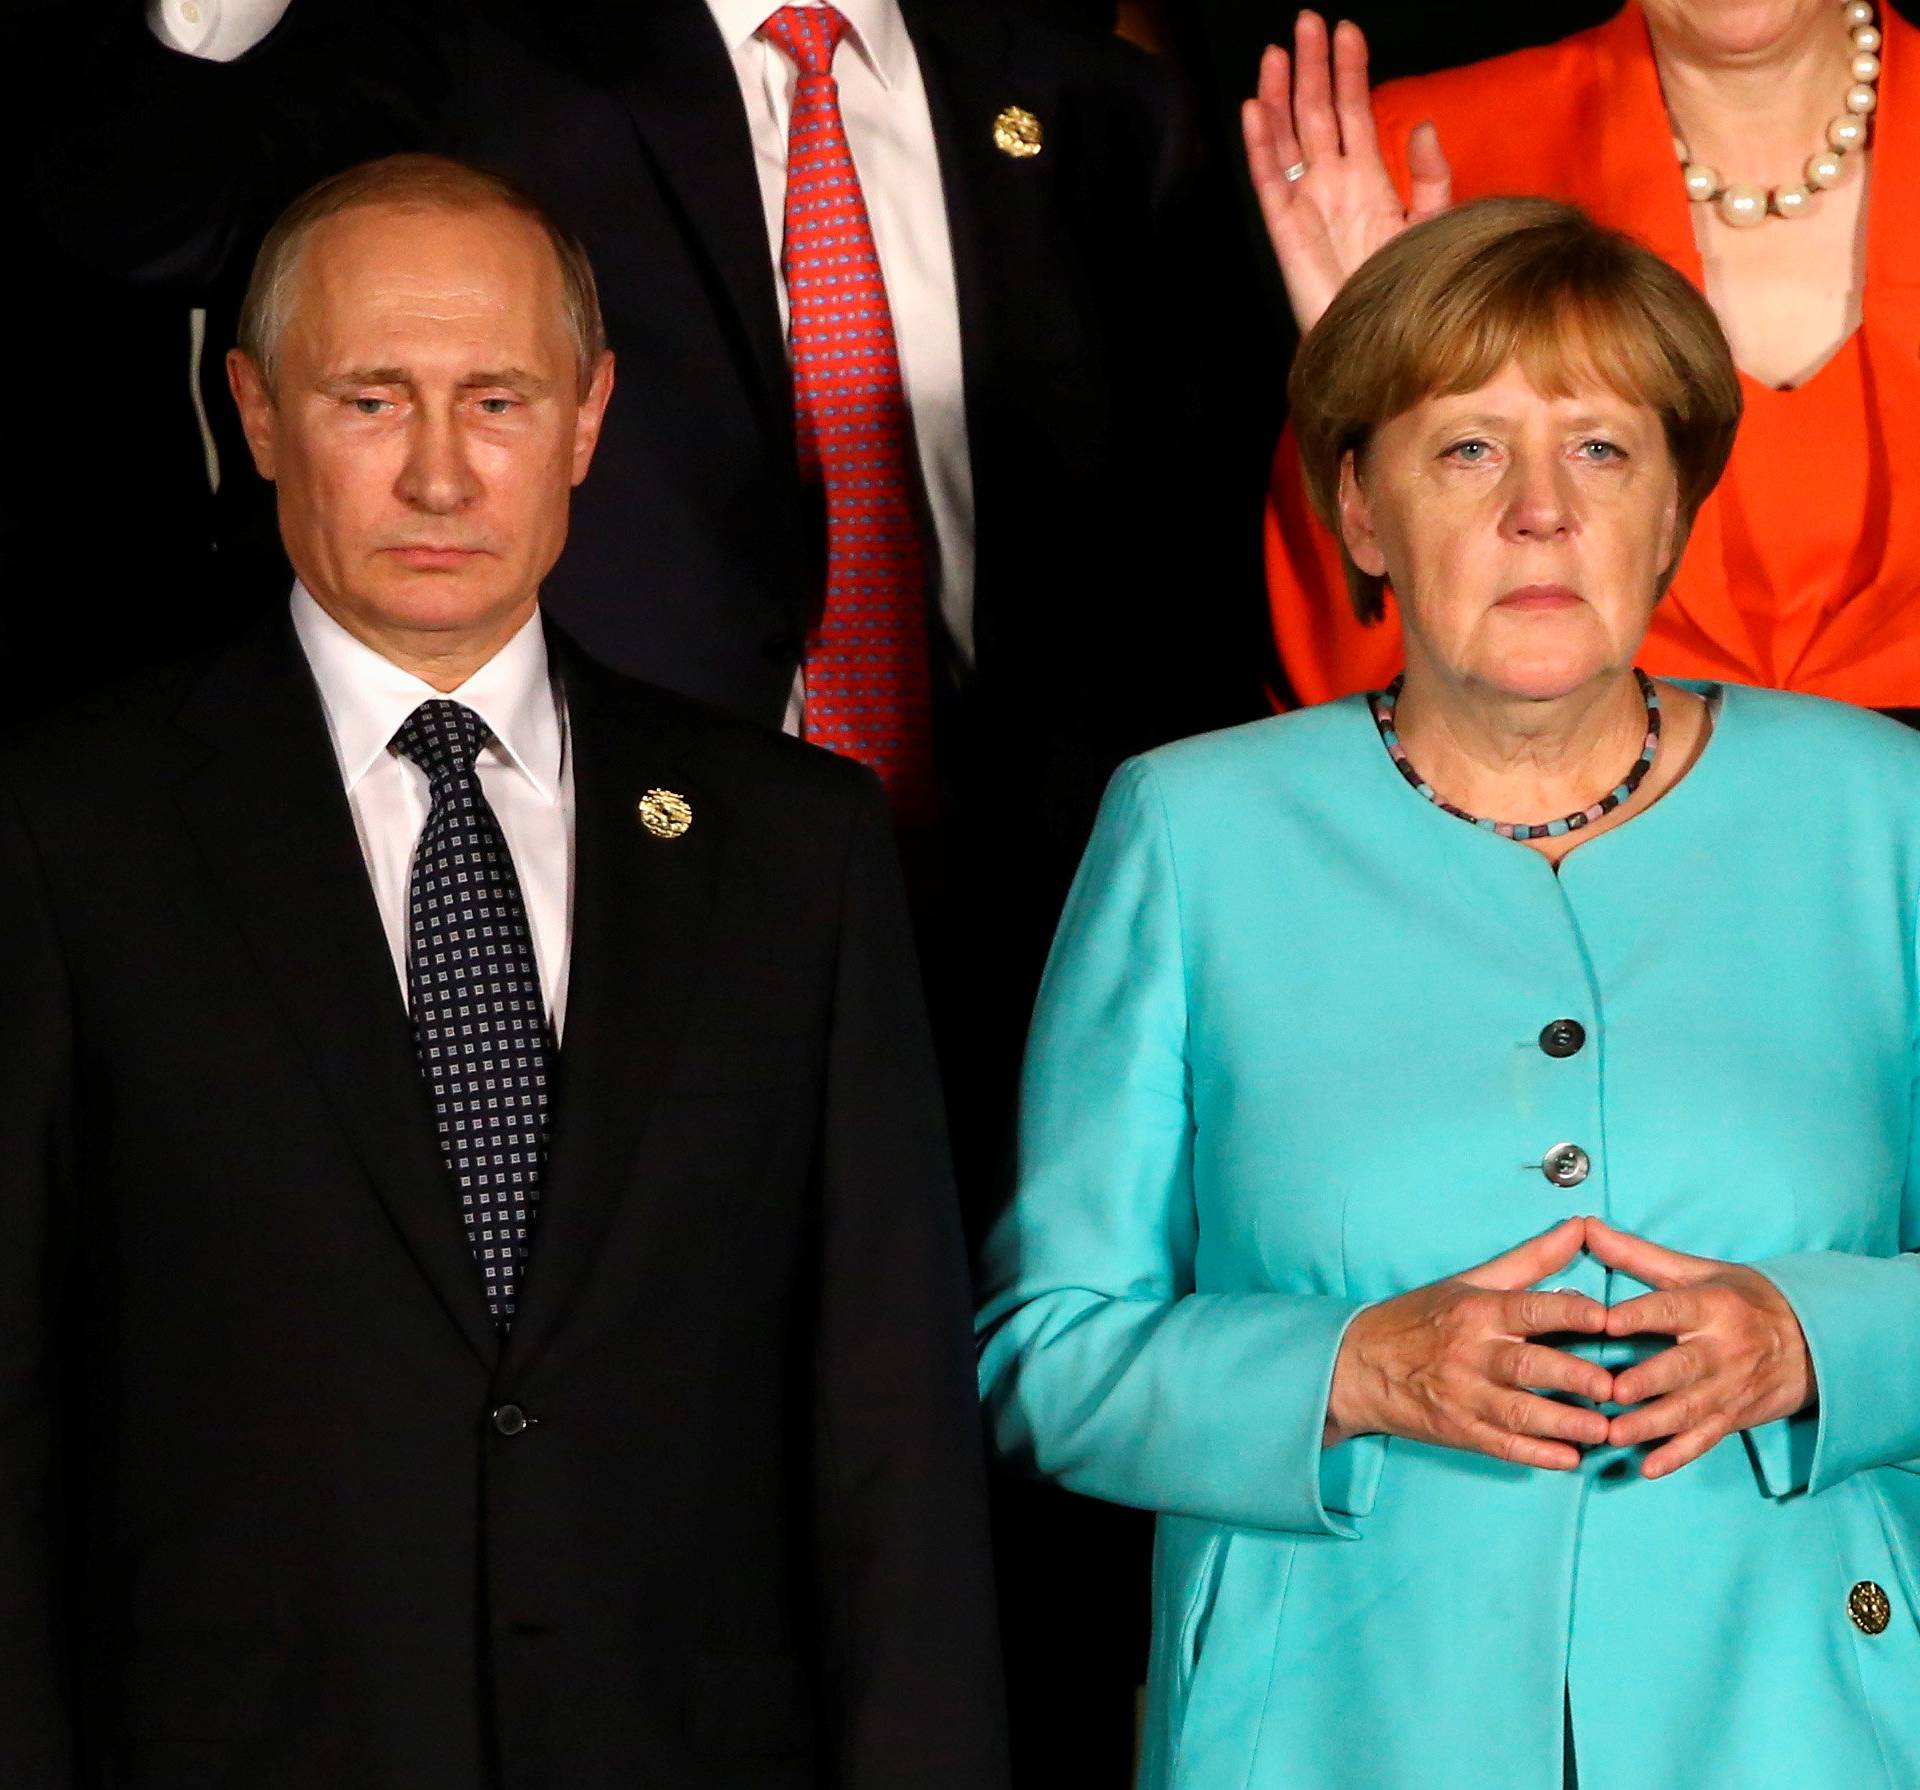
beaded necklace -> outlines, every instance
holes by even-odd
[[[1498,822],[1474,815],[1442,799],[1411,763],[1395,727],[1395,716],[1404,681],[1404,672],[1384,690],[1369,697],[1370,707],[1381,738],[1401,774],[1418,793],[1446,813],[1499,836],[1523,842],[1536,837],[1560,837],[1598,821],[1630,799],[1655,761],[1661,730],[1660,701],[1652,681],[1636,667],[1634,673],[1646,707],[1646,733],[1640,755],[1621,783],[1592,805],[1555,820],[1539,823]]]
[[[1871,0],[1847,0],[1843,10],[1852,48],[1849,64],[1850,83],[1839,111],[1826,125],[1827,147],[1807,159],[1801,182],[1772,187],[1748,181],[1725,182],[1714,168],[1691,159],[1685,143],[1675,136],[1672,144],[1681,163],[1686,196],[1697,204],[1714,203],[1721,218],[1735,228],[1763,224],[1769,216],[1790,219],[1809,215],[1816,193],[1839,184],[1845,172],[1845,157],[1868,147],[1869,121],[1877,106],[1877,84],[1882,71],[1882,39]]]

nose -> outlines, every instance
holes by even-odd
[[[1557,456],[1539,456],[1517,455],[1508,476],[1507,502],[1502,518],[1502,533],[1510,540],[1520,542],[1556,542],[1569,537],[1576,529],[1574,502],[1567,471]]]
[[[479,483],[459,427],[451,415],[431,411],[423,406],[414,417],[408,452],[397,486],[397,494],[411,507],[432,514],[451,514],[471,503],[478,494]]]

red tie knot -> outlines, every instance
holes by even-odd
[[[784,5],[769,16],[757,34],[778,47],[806,77],[829,77],[835,51],[849,29],[847,19],[832,5]]]

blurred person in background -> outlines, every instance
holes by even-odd
[[[1535,193],[1571,200],[1650,245],[1705,293],[1727,331],[1740,372],[1747,417],[1725,479],[1700,510],[1686,556],[1648,635],[1646,662],[1656,672],[1732,679],[1808,691],[1920,717],[1920,478],[1896,446],[1920,421],[1920,286],[1911,269],[1903,196],[1920,188],[1920,35],[1895,13],[1864,0],[1769,0],[1760,6],[1641,0],[1603,24],[1548,46],[1367,91],[1367,43],[1357,27],[1301,13],[1290,52],[1270,48],[1245,119],[1250,166],[1296,321],[1309,328],[1357,264],[1411,221],[1481,193]],[[1307,503],[1291,428],[1275,459],[1267,534],[1269,597],[1285,702],[1313,702],[1387,682],[1402,661],[1400,617],[1391,591],[1378,624],[1361,623],[1344,602],[1338,545]]]

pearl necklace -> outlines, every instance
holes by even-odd
[[[1558,838],[1597,822],[1632,798],[1655,761],[1661,734],[1660,698],[1650,678],[1636,667],[1633,672],[1645,707],[1646,727],[1639,754],[1623,780],[1597,801],[1558,819],[1529,823],[1502,822],[1472,814],[1443,799],[1412,764],[1397,730],[1396,712],[1404,681],[1404,672],[1383,691],[1371,695],[1368,700],[1380,736],[1400,774],[1414,790],[1439,809],[1478,828],[1520,842],[1543,837]]]
[[[1724,222],[1737,228],[1759,225],[1770,215],[1790,219],[1806,215],[1815,192],[1836,185],[1844,175],[1844,156],[1867,145],[1869,117],[1876,107],[1882,35],[1874,23],[1875,13],[1871,0],[1848,0],[1843,10],[1853,48],[1850,70],[1853,82],[1846,93],[1843,110],[1826,127],[1827,148],[1809,158],[1803,171],[1803,183],[1770,188],[1754,182],[1723,183],[1717,170],[1691,159],[1685,144],[1676,137],[1674,142],[1688,198],[1697,203],[1713,203]]]

